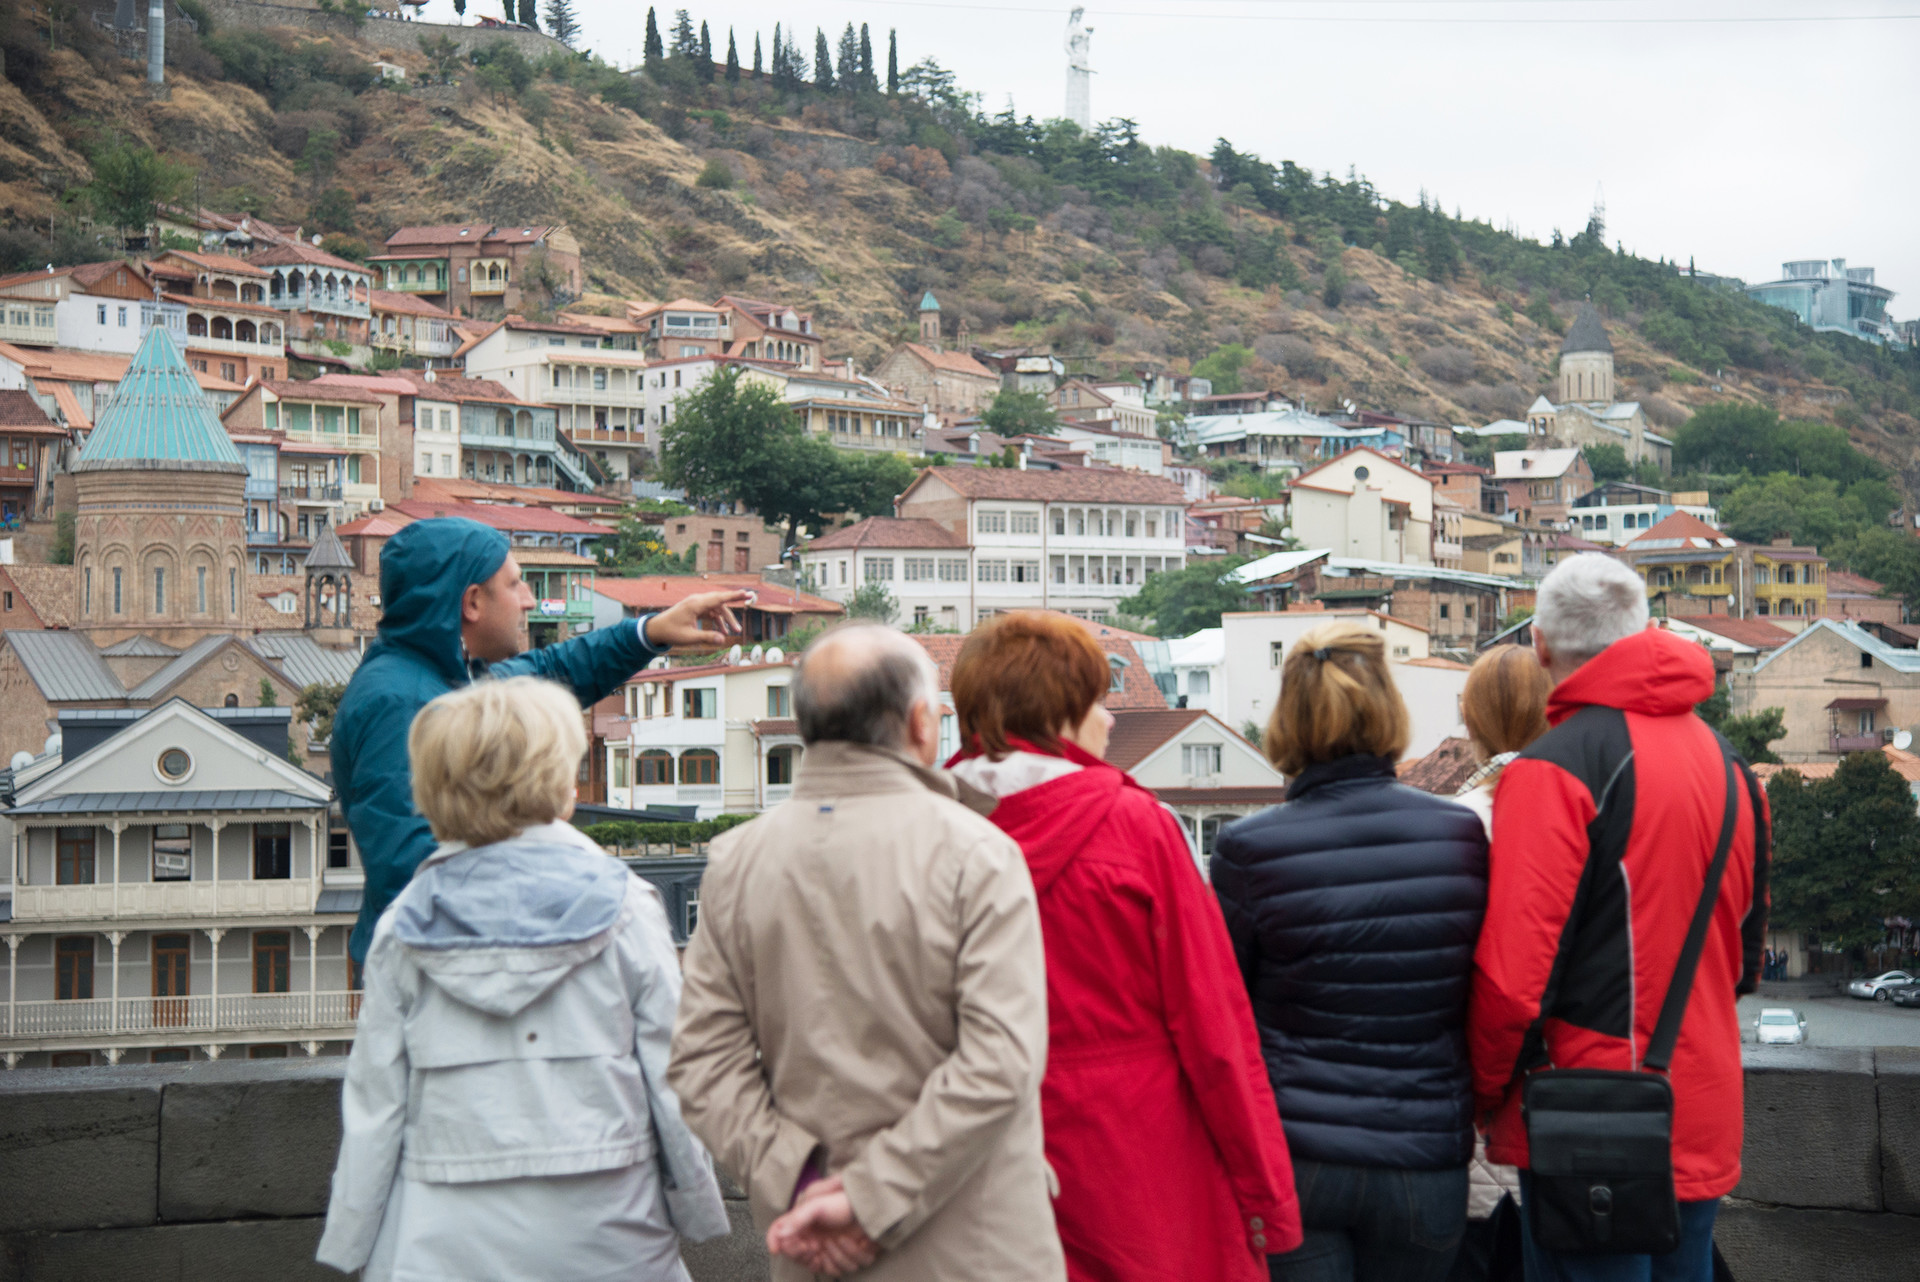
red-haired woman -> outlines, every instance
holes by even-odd
[[[1017,613],[996,617],[971,635],[956,661],[952,685],[964,749],[949,767],[966,782],[999,799],[992,820],[1023,846],[1038,896],[1048,967],[1049,1053],[1042,1094],[1047,1156],[1061,1183],[1054,1210],[1071,1278],[1078,1282],[1265,1282],[1268,1255],[1293,1249],[1302,1240],[1289,1156],[1246,995],[1218,906],[1200,876],[1177,820],[1147,791],[1102,760],[1113,718],[1102,704],[1110,683],[1108,659],[1083,626],[1059,614]]]

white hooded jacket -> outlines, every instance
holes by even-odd
[[[637,1170],[649,1185],[618,1194],[630,1205],[662,1205],[673,1229],[695,1241],[725,1234],[730,1229],[710,1158],[682,1122],[677,1098],[666,1084],[666,1064],[682,980],[659,893],[566,823],[530,828],[510,841],[475,850],[451,843],[426,861],[380,921],[367,956],[363,1000],[343,1095],[344,1132],[319,1260],[347,1271],[392,1260],[393,1276],[438,1276],[432,1262],[409,1258],[403,1242],[420,1242],[419,1225],[400,1225],[412,1204],[443,1217],[461,1204],[454,1188],[403,1198],[399,1184],[457,1186],[569,1176]],[[570,1269],[567,1238],[597,1231],[590,1208],[573,1207],[569,1225],[542,1242],[502,1244],[509,1257],[531,1249],[539,1277],[600,1277],[597,1268]],[[485,1239],[491,1226],[481,1220],[468,1226],[434,1225],[433,1233]],[[607,1241],[583,1255],[604,1260]]]

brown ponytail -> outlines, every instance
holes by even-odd
[[[1398,759],[1410,740],[1410,715],[1387,667],[1385,641],[1379,630],[1344,621],[1316,628],[1301,636],[1283,662],[1281,688],[1262,740],[1268,758],[1283,775],[1295,776],[1308,765],[1362,753]]]

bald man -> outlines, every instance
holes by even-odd
[[[1046,1054],[1045,968],[1036,899],[1020,847],[959,800],[956,782],[935,769],[939,723],[937,673],[923,648],[890,629],[856,624],[823,635],[801,658],[793,707],[807,750],[790,801],[716,840],[702,890],[701,921],[685,956],[685,983],[668,1076],[688,1122],[748,1191],[757,1226],[767,1234],[775,1282],[868,1269],[862,1279],[1057,1281],[1065,1277],[1043,1155],[1038,1095]]]

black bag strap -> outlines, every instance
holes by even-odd
[[[1726,805],[1717,847],[1706,875],[1705,883],[1643,1062],[1648,1069],[1665,1071],[1675,1048],[1697,968],[1718,899],[1718,892],[1729,856],[1737,821],[1736,771],[1728,745],[1721,741],[1723,764],[1726,777]]]

